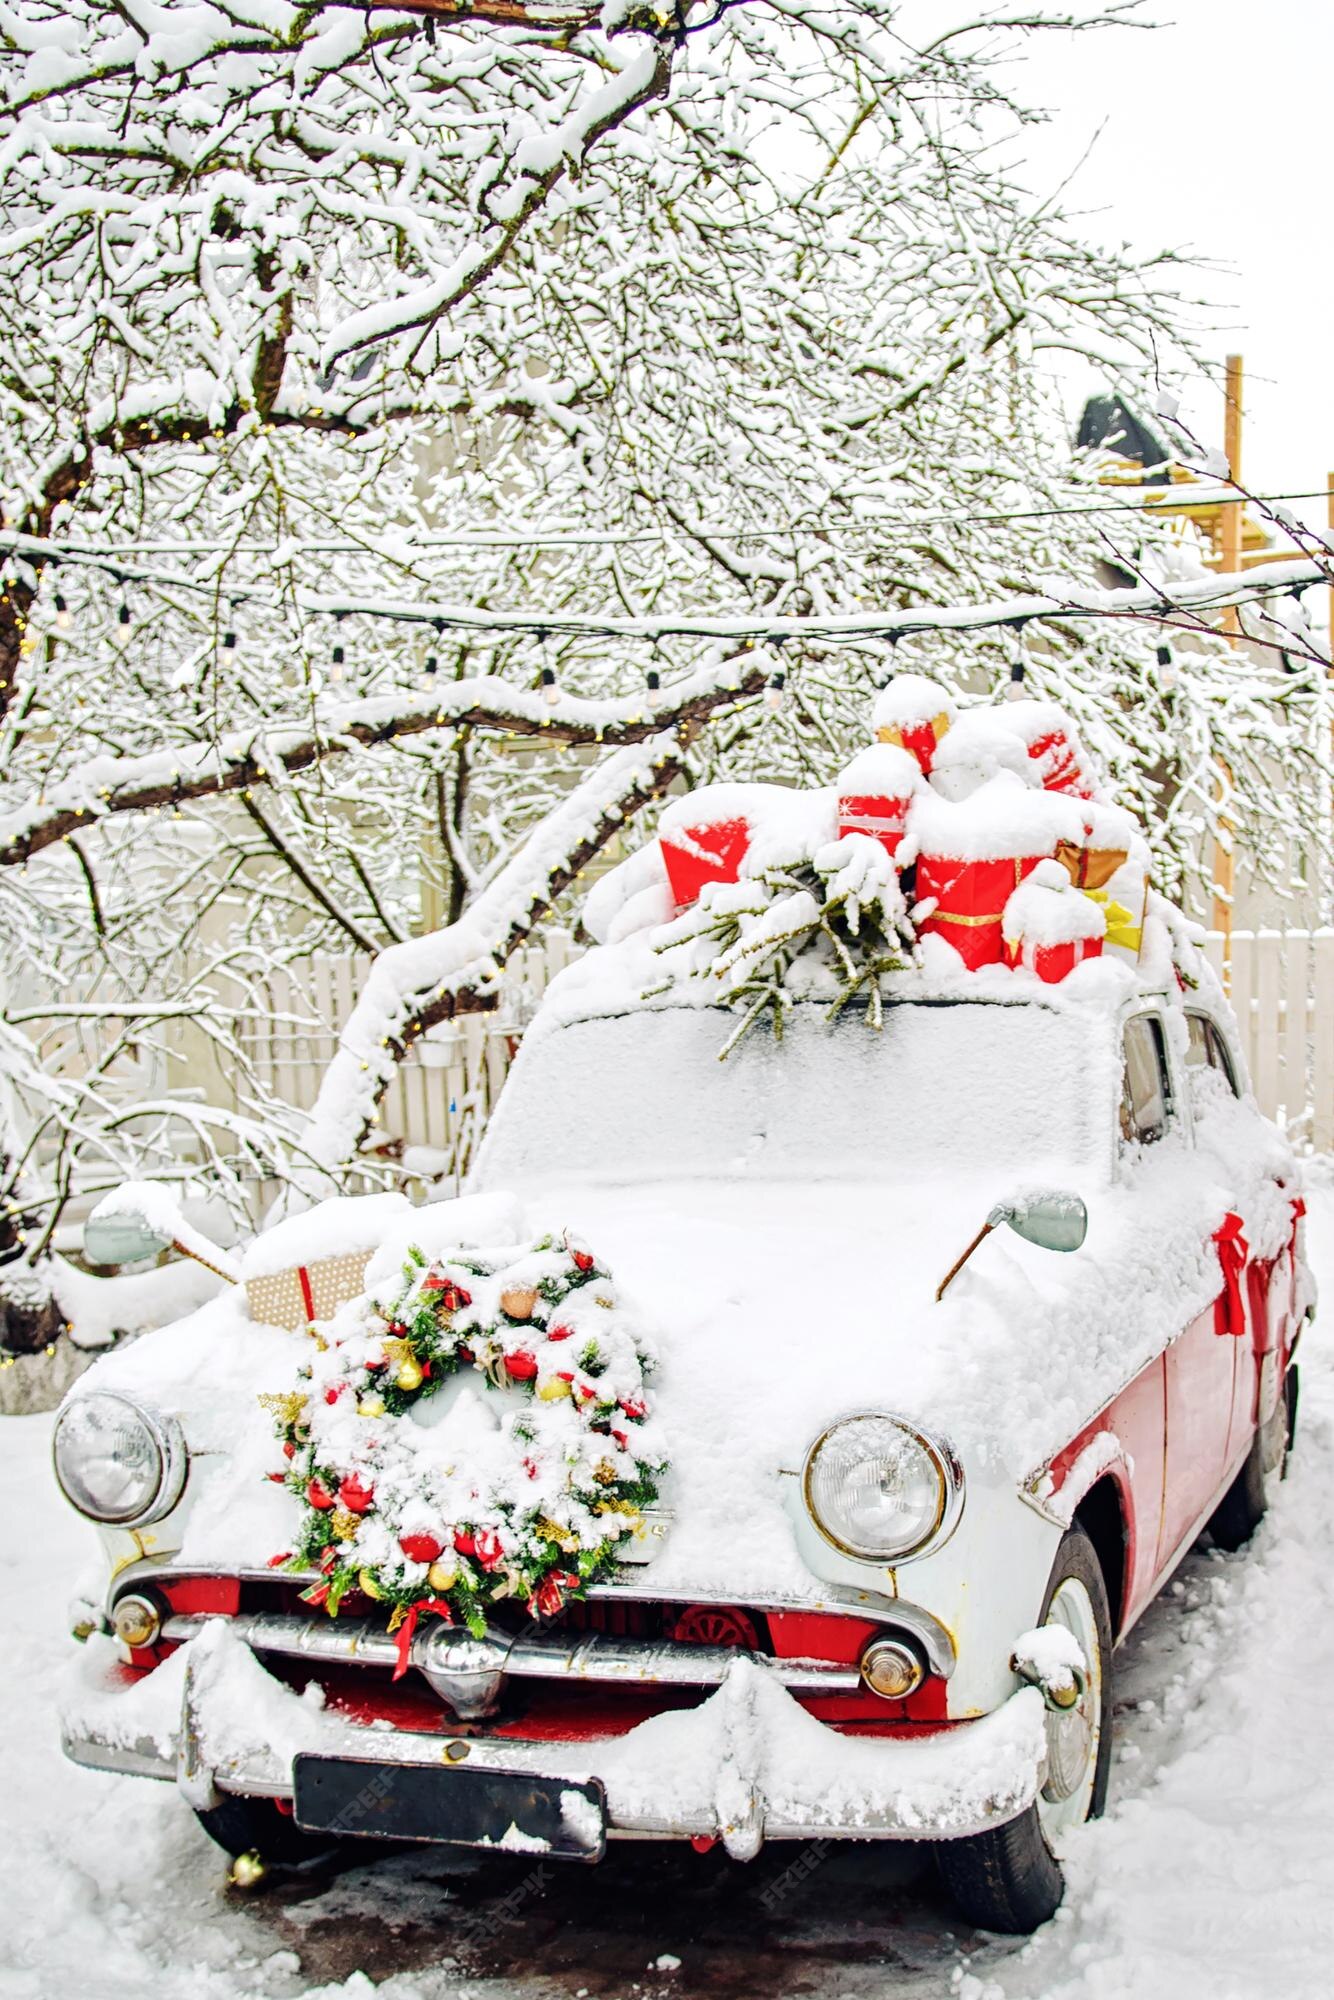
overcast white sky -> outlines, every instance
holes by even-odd
[[[1207,348],[1217,359],[1238,350],[1247,362],[1244,477],[1262,491],[1320,489],[1334,463],[1334,357],[1331,353],[1334,253],[1330,223],[1334,171],[1334,5],[1325,0],[1150,0],[1143,14],[1164,24],[1155,30],[1109,29],[1072,37],[1045,34],[1029,37],[1014,95],[1051,110],[1051,124],[1028,138],[1029,182],[1045,191],[1068,171],[1098,134],[1070,197],[1087,215],[1087,234],[1144,248],[1189,246],[1224,268],[1203,278],[1215,304]],[[1187,387],[1181,413],[1206,442],[1222,442],[1222,390],[1203,380]],[[1315,525],[1326,524],[1323,499],[1292,505]],[[1085,383],[1070,389],[1076,407]]]

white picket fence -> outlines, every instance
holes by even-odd
[[[1259,1107],[1316,1151],[1334,1151],[1334,928],[1314,931],[1233,932],[1228,982]],[[1208,952],[1215,969],[1223,973],[1225,941],[1220,933],[1210,933]]]
[[[1263,1110],[1316,1151],[1334,1151],[1334,928],[1314,932],[1236,931],[1231,938],[1230,987],[1256,1096]],[[554,932],[544,943],[530,946],[510,961],[501,1008],[495,1014],[469,1016],[431,1031],[402,1064],[382,1106],[381,1129],[388,1141],[406,1150],[405,1167],[431,1177],[461,1173],[491,1110],[522,1032],[551,976],[579,953],[568,935]],[[370,965],[367,958],[333,956],[312,958],[298,974],[275,975],[269,983],[270,1015],[253,1033],[250,1055],[274,1092],[296,1107],[309,1108]],[[1216,969],[1223,971],[1224,938],[1215,932],[1207,949]]]
[[[551,977],[580,952],[567,933],[554,931],[541,943],[522,948],[508,962],[500,1007],[493,1013],[468,1015],[432,1029],[409,1051],[383,1101],[379,1128],[389,1146],[405,1148],[405,1167],[427,1178],[462,1174],[494,1103],[522,1033]],[[275,1094],[298,1109],[310,1109],[370,967],[369,955],[320,955],[303,962],[298,969],[272,974],[267,982],[268,1013],[249,1030],[248,1055],[258,1074]]]

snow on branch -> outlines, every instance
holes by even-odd
[[[503,964],[593,855],[645,805],[662,795],[684,767],[688,730],[667,730],[602,760],[559,806],[547,815],[458,920],[435,933],[386,948],[377,957],[323,1080],[305,1136],[306,1154],[330,1171],[353,1157],[405,1050],[430,1027],[457,1014],[494,1007]]]
[[[263,785],[282,773],[296,773],[336,755],[441,728],[467,726],[543,738],[551,743],[625,745],[645,741],[666,728],[700,721],[718,708],[757,693],[765,672],[743,651],[708,664],[662,691],[625,697],[588,698],[512,686],[496,676],[480,676],[449,684],[426,700],[408,692],[316,706],[315,717],[235,730],[216,741],[152,751],[140,756],[95,758],[33,802],[0,816],[0,866],[21,865],[37,853],[110,815],[162,809]]]

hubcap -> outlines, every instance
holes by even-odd
[[[1046,1712],[1046,1775],[1037,1806],[1049,1844],[1087,1818],[1092,1799],[1100,1743],[1103,1669],[1097,1623],[1090,1594],[1077,1578],[1066,1578],[1055,1592],[1045,1623],[1066,1629],[1077,1640],[1087,1665],[1077,1701],[1071,1708]]]

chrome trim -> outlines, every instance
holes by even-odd
[[[719,1686],[738,1657],[736,1649],[615,1638],[602,1634],[540,1634],[515,1638],[495,1631],[487,1633],[489,1672],[524,1678],[589,1681],[624,1685]],[[241,1614],[228,1617],[229,1631],[255,1651],[327,1664],[395,1666],[399,1654],[395,1639],[369,1619],[316,1621],[285,1614]],[[764,1658],[780,1684],[795,1692],[828,1694],[856,1692],[862,1686],[858,1665]],[[445,1699],[451,1674],[447,1656],[454,1641],[477,1645],[468,1633],[433,1625],[413,1637],[410,1664],[424,1675]],[[169,1617],[161,1635],[169,1642],[186,1643],[209,1623],[206,1614]]]
[[[160,1477],[156,1493],[146,1508],[131,1516],[111,1517],[86,1510],[69,1492],[60,1476],[57,1447],[62,1424],[82,1399],[77,1392],[61,1407],[52,1431],[51,1462],[56,1483],[64,1498],[82,1517],[102,1526],[130,1532],[152,1524],[170,1513],[179,1502],[189,1470],[189,1455],[181,1426],[176,1418],[132,1397],[110,1390],[88,1390],[84,1394],[120,1403],[130,1410],[148,1429],[159,1457]]]
[[[584,1595],[597,1602],[715,1604],[767,1613],[855,1616],[909,1632],[921,1645],[933,1673],[948,1681],[954,1671],[958,1655],[951,1634],[934,1615],[910,1602],[873,1589],[826,1583],[816,1598],[771,1594],[759,1598],[715,1589],[647,1588],[639,1583],[592,1585]],[[114,1579],[107,1601],[108,1615],[121,1595],[156,1580],[164,1584],[190,1577],[272,1585],[279,1582],[301,1585],[320,1580],[316,1572],[281,1571],[165,1562],[158,1555],[129,1562]],[[217,1614],[235,1622],[234,1614]],[[342,1621],[345,1633],[352,1621]]]
[[[809,1519],[821,1537],[840,1553],[858,1561],[891,1564],[896,1567],[935,1552],[951,1538],[962,1515],[965,1498],[965,1481],[962,1465],[948,1441],[924,1431],[915,1424],[888,1411],[860,1409],[845,1413],[824,1428],[807,1450],[801,1474],[802,1499]],[[902,1550],[883,1550],[873,1553],[840,1540],[821,1519],[810,1498],[811,1475],[819,1451],[835,1433],[850,1423],[865,1420],[889,1422],[916,1440],[936,1466],[941,1488],[937,1520],[929,1532],[915,1545]]]

